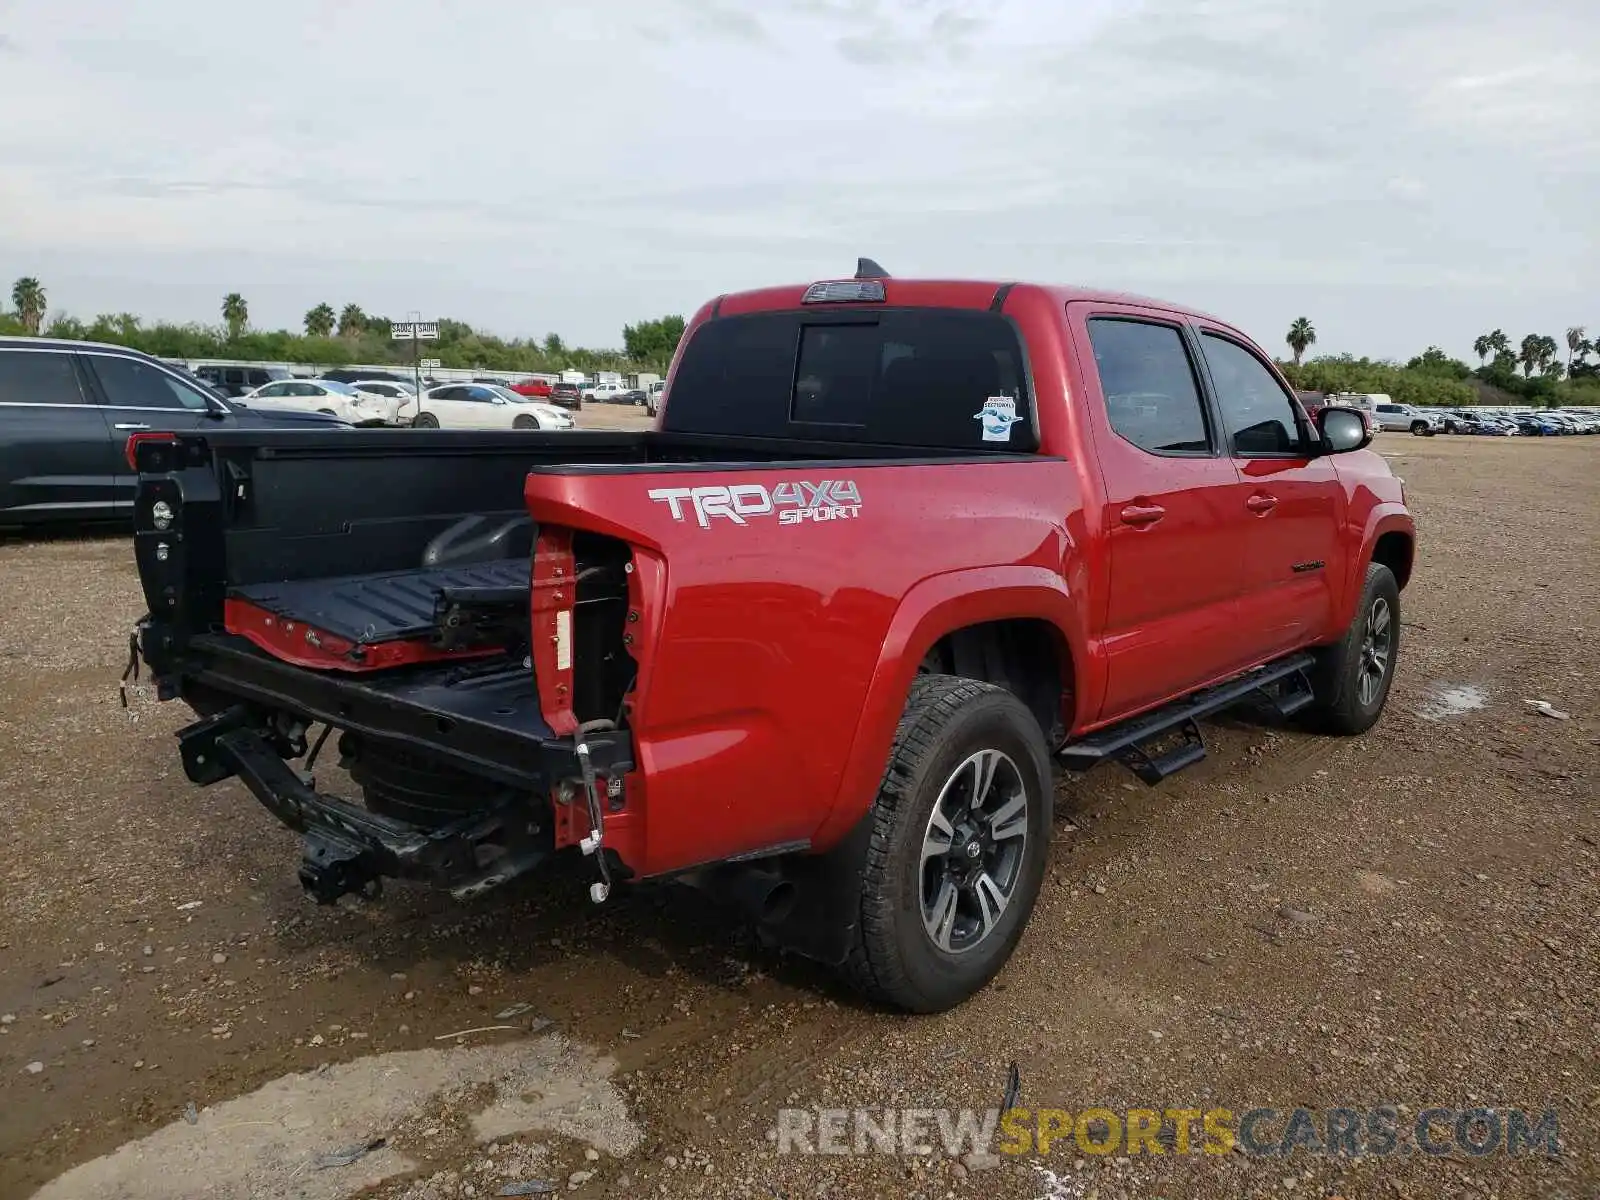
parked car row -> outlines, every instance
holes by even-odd
[[[410,384],[381,380],[342,381],[323,377],[273,381],[243,395],[237,403],[252,409],[317,412],[336,417],[352,425],[482,430],[489,429],[572,429],[574,420],[554,402],[545,402],[505,384],[483,382],[444,384],[425,390],[419,398]]]
[[[1439,410],[1440,427],[1445,433],[1490,436],[1559,436],[1600,433],[1600,414],[1583,411],[1556,409],[1493,411],[1466,409]]]
[[[476,430],[560,430],[574,428],[573,415],[559,407],[563,394],[579,407],[577,385],[558,385],[542,400],[498,384],[445,384],[426,390],[419,399],[411,383],[397,379],[295,378],[273,368],[200,367],[193,372],[123,346],[31,338],[0,338],[0,527],[130,518],[136,478],[126,459],[129,440],[134,434],[238,428],[294,428],[407,427]]]
[[[137,478],[125,454],[134,434],[245,428],[350,428],[346,422],[323,411],[277,411],[240,404],[197,377],[148,355],[120,346],[42,338],[0,338],[0,525],[27,525],[131,518]]]
[[[1392,402],[1387,396],[1307,393],[1301,392],[1300,397],[1312,418],[1322,406],[1332,404],[1361,410],[1374,430],[1408,432],[1417,436],[1432,436],[1437,433],[1491,436],[1554,436],[1600,432],[1600,413],[1583,410],[1547,409],[1502,410],[1433,408]]]

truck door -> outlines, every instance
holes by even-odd
[[[1100,531],[1109,547],[1109,569],[1101,628],[1108,677],[1099,720],[1108,721],[1147,708],[1241,666],[1236,624],[1243,569],[1238,525],[1226,512],[1239,479],[1204,401],[1194,352],[1181,318],[1157,309],[1074,301],[1067,309],[1083,386],[1079,406],[1091,432],[1106,496]]]
[[[1232,463],[1240,476],[1230,495],[1230,520],[1242,522],[1244,586],[1240,601],[1238,637],[1251,643],[1255,662],[1295,649],[1331,634],[1335,608],[1335,582],[1344,578],[1340,534],[1345,500],[1332,459],[1312,455],[1313,431],[1277,374],[1237,334],[1201,325],[1198,338]]]

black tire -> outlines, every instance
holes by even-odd
[[[1415,436],[1426,436],[1430,431],[1428,424],[1424,421],[1413,421],[1410,427],[1410,432]]]
[[[536,418],[523,414],[514,418],[513,424],[513,428],[517,430],[538,430],[540,426]]]
[[[1399,585],[1389,567],[1373,562],[1367,567],[1364,587],[1351,624],[1341,641],[1317,651],[1318,660],[1311,673],[1315,701],[1303,711],[1306,723],[1319,731],[1345,736],[1367,732],[1380,716],[1392,684],[1400,645]],[[1381,602],[1387,614],[1387,632],[1382,669],[1373,691],[1363,692],[1362,675],[1371,673],[1373,662],[1368,637]]]
[[[440,428],[437,417],[427,411],[419,414],[413,419],[412,425],[414,428],[431,429],[436,429]]]
[[[914,1012],[935,1013],[954,1007],[984,987],[1006,964],[1034,907],[1045,871],[1051,827],[1052,779],[1047,746],[1036,719],[1016,696],[991,684],[947,675],[923,674],[915,678],[869,820],[873,823],[860,894],[860,919],[843,974],[857,990],[877,1002]],[[948,854],[925,861],[924,848],[932,839],[934,807],[947,792],[946,804],[959,810],[960,784],[971,772],[970,764],[986,754],[995,762],[987,795],[1002,807],[1022,796],[1025,810],[1007,820],[983,824],[970,814],[953,823]],[[949,949],[936,945],[927,914],[930,905],[946,894],[947,866],[981,873],[998,889],[1002,880],[1010,882],[997,920],[972,914],[980,892],[950,883],[957,897],[942,909],[950,918],[939,922]],[[1014,830],[1020,819],[1022,846],[1011,849],[1016,833],[990,836],[1003,825]],[[991,861],[988,849],[969,856],[966,846],[987,842],[998,857]],[[971,927],[955,945],[966,921]]]

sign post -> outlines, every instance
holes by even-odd
[[[423,389],[421,382],[421,361],[418,356],[421,341],[438,339],[438,321],[422,320],[419,312],[410,312],[406,321],[391,321],[391,341],[411,341],[413,357],[414,384],[417,393],[418,417],[422,412]],[[439,360],[428,360],[436,369]]]

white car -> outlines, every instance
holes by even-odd
[[[387,398],[358,391],[349,385],[330,380],[312,379],[274,381],[247,393],[236,401],[245,407],[270,411],[302,411],[319,412],[335,416],[354,425],[382,425],[391,423],[395,402]]]
[[[390,380],[355,380],[347,385],[359,392],[392,401],[388,423],[398,425],[409,425],[417,412],[415,387],[409,382]]]
[[[592,400],[598,402],[620,402],[629,389],[623,384],[606,382],[584,385],[581,391],[581,398],[586,401]]]
[[[559,430],[572,428],[574,423],[570,415],[561,409],[519,394],[504,386],[472,383],[442,385],[429,390],[420,398],[420,408],[412,422],[414,428],[497,430],[511,429],[532,430]]]

